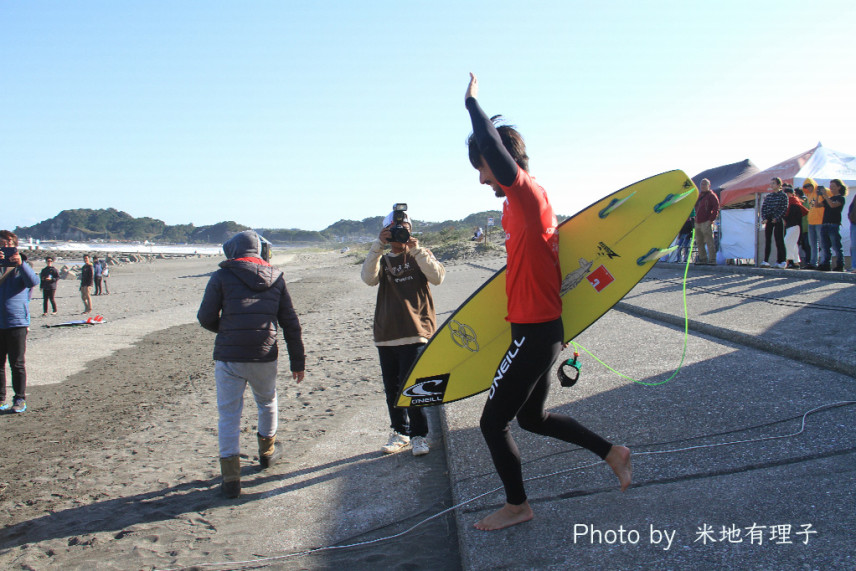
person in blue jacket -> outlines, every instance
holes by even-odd
[[[0,235],[0,274],[0,411],[10,411],[21,414],[27,409],[26,400],[26,379],[25,358],[26,342],[30,319],[29,310],[30,290],[41,282],[33,269],[27,264],[21,254],[17,252],[18,239],[15,234],[7,230],[1,230]],[[6,400],[6,360],[10,365],[14,397],[11,403]]]

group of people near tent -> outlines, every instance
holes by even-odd
[[[784,184],[780,178],[772,178],[770,184],[770,193],[765,197],[761,207],[761,215],[765,229],[764,260],[759,264],[763,267],[770,267],[771,247],[774,240],[776,245],[775,267],[794,269],[816,269],[822,271],[844,271],[844,256],[840,231],[848,187],[839,179],[832,179],[828,187],[817,185],[813,179],[807,177],[801,188],[794,189],[790,184]],[[851,203],[847,216],[851,224],[851,236],[856,226],[856,203]],[[851,253],[850,272],[856,273],[856,258],[853,251],[856,247],[856,242],[851,238]]]
[[[813,269],[823,271],[845,271],[841,233],[841,226],[845,215],[850,223],[850,268],[846,270],[856,274],[856,200],[844,212],[848,187],[839,179],[832,179],[828,186],[819,185],[811,178],[806,178],[801,188],[796,188],[775,176],[770,180],[769,189],[761,206],[760,217],[764,227],[764,255],[759,265],[763,267],[775,267],[785,269]],[[715,224],[720,211],[720,201],[707,178],[699,181],[699,196],[693,213],[680,230],[676,242],[677,248],[670,261],[685,262],[689,255],[690,242],[694,230],[697,247],[695,265],[712,265],[716,263]],[[775,259],[771,261],[772,245],[775,244]]]

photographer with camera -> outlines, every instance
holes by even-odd
[[[49,302],[52,309],[52,314],[56,316],[57,310],[55,296],[60,276],[58,271],[53,265],[53,258],[49,256],[45,258],[46,266],[41,271],[39,275],[43,297],[43,316],[47,316]]]
[[[40,284],[39,278],[17,249],[18,239],[15,234],[4,229],[0,233],[0,360],[0,411],[10,411],[21,414],[27,409],[26,400],[26,381],[25,354],[28,329],[30,322],[29,307],[30,289]],[[10,366],[14,396],[12,403],[6,402],[6,373],[5,369],[7,358]]]
[[[373,330],[374,340],[378,350],[392,433],[382,452],[389,454],[402,451],[410,444],[413,456],[428,454],[428,425],[424,410],[418,407],[406,409],[395,407],[396,398],[410,368],[420,352],[436,330],[436,317],[433,298],[429,284],[440,285],[445,277],[445,268],[428,249],[420,247],[417,240],[411,235],[412,225],[406,211],[408,205],[398,203],[383,221],[383,229],[372,245],[362,268],[361,279],[369,286],[379,285]],[[383,254],[387,244],[391,248],[389,253]]]

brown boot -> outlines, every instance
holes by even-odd
[[[241,487],[240,478],[241,474],[240,457],[236,455],[225,458],[220,458],[220,464],[222,477],[221,492],[228,498],[237,498],[241,492]]]
[[[283,451],[281,443],[276,442],[276,435],[269,437],[264,437],[257,433],[257,437],[259,449],[259,460],[261,469],[264,469],[277,463],[277,462],[282,456]]]

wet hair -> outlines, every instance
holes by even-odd
[[[525,142],[521,134],[511,125],[497,125],[502,119],[502,115],[496,115],[491,117],[491,121],[495,126],[500,136],[500,140],[515,162],[522,169],[528,172],[529,168],[529,158],[526,152]],[[470,134],[467,141],[470,161],[473,167],[477,169],[481,166],[482,157],[474,134]]]
[[[829,184],[835,183],[837,184],[840,190],[840,195],[842,196],[846,196],[848,192],[848,187],[845,185],[843,183],[840,179],[832,179]]]
[[[14,248],[18,246],[18,239],[17,235],[12,232],[8,230],[0,230],[0,239],[6,240],[14,244]]]

